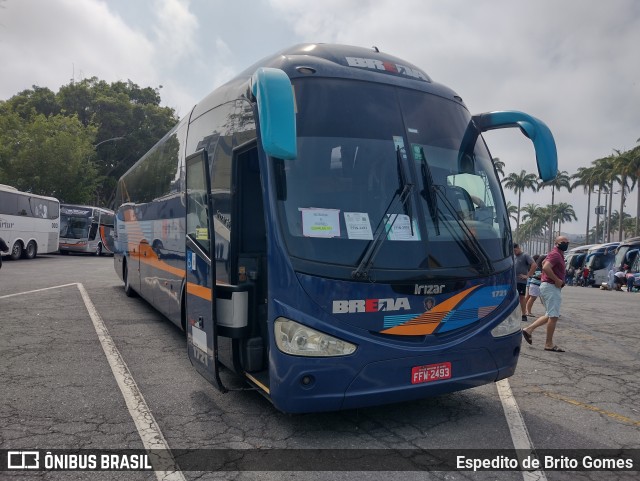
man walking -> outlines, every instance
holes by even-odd
[[[529,254],[524,253],[518,244],[514,243],[513,245],[515,260],[516,286],[519,296],[522,318],[522,322],[527,322],[526,307],[527,282],[529,278],[533,276],[537,268],[537,264],[536,263]]]
[[[553,337],[558,319],[560,315],[561,297],[561,290],[565,285],[564,281],[565,277],[566,269],[564,258],[564,252],[568,249],[569,241],[565,236],[558,236],[555,241],[555,246],[548,254],[543,263],[542,270],[540,293],[547,312],[522,331],[524,339],[527,343],[532,344],[532,334],[535,329],[543,325],[547,325],[546,334],[545,351],[560,352],[565,351],[553,343]]]

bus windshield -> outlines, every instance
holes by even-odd
[[[60,226],[60,237],[68,239],[83,239],[88,237],[89,233],[89,228],[91,224],[91,218],[86,216],[72,215],[62,213],[61,217]]]
[[[428,271],[436,276],[441,268],[450,276],[452,269],[475,268],[473,275],[487,271],[481,268],[508,256],[508,230],[503,198],[490,155],[480,136],[465,136],[472,118],[463,105],[424,92],[346,79],[297,79],[294,83],[297,109],[298,157],[294,160],[274,159],[274,174],[279,215],[286,244],[298,270],[313,273],[313,264],[356,267],[381,228],[379,251],[371,261],[379,279],[386,272],[404,272],[404,278],[417,277],[416,271]],[[411,194],[401,202],[397,201],[401,193],[409,189]]]

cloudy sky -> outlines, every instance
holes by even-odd
[[[303,42],[342,43],[366,47],[373,46],[422,67],[434,80],[449,85],[461,95],[472,113],[509,109],[525,111],[545,121],[554,133],[558,147],[560,169],[572,174],[581,166],[589,166],[593,160],[634,147],[640,135],[640,2],[633,0],[609,0],[605,3],[574,0],[324,0],[314,2],[303,0],[0,0],[0,101],[34,85],[55,90],[71,81],[94,76],[110,82],[129,79],[141,86],[161,87],[162,104],[175,108],[180,117],[209,92],[257,60],[290,45]],[[505,172],[536,171],[532,145],[514,129],[486,134],[492,155],[506,162]],[[586,196],[581,192],[558,193],[555,200],[572,203],[580,220],[566,227],[569,232],[583,233],[586,220]],[[523,203],[550,204],[550,192],[523,195]],[[636,196],[626,201],[625,211],[635,215]],[[517,204],[517,196],[506,190],[507,199]],[[619,210],[620,194],[614,196],[614,209]]]

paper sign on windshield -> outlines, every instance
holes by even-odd
[[[348,238],[352,239],[373,240],[373,235],[369,218],[368,213],[350,212],[345,212],[344,215]]]
[[[412,229],[409,216],[404,214],[389,214],[386,223],[388,239],[398,241],[415,241],[420,240],[420,238],[416,223],[413,223],[413,229]]]
[[[340,236],[339,210],[335,209],[307,208],[300,208],[302,215],[302,219],[303,235],[307,237],[321,237],[328,238]]]

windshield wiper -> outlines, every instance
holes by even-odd
[[[459,218],[455,208],[450,201],[442,191],[441,188],[447,188],[444,186],[434,185],[433,190],[440,198],[449,211],[450,216],[454,219],[464,234],[468,241],[467,245],[481,264],[485,273],[489,274],[495,271],[494,270],[487,253],[464,221]]]
[[[402,161],[400,146],[396,150],[399,187],[395,192],[388,206],[382,216],[376,228],[373,238],[369,243],[363,254],[360,262],[357,267],[351,274],[352,278],[357,279],[368,279],[373,262],[383,243],[387,239],[386,233],[391,230],[399,216],[396,213],[387,230],[386,222],[386,218],[389,212],[393,211],[399,203],[404,206],[405,212],[409,217],[409,221],[411,228],[411,235],[414,235],[411,215],[410,196],[414,186],[412,183],[407,182],[407,176]]]
[[[440,235],[437,201],[437,194],[431,172],[427,164],[426,157],[423,148],[420,146],[421,158],[421,173],[424,187],[426,188],[420,192],[427,203],[430,215],[435,227],[436,235]]]

